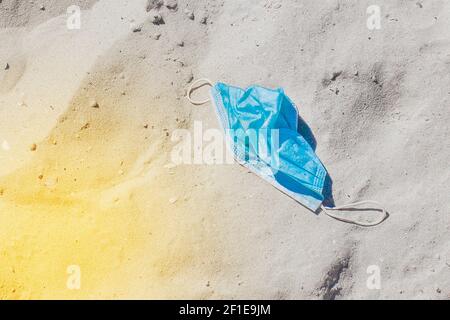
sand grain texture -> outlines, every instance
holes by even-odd
[[[156,1],[43,1],[44,11],[39,3],[5,0],[0,3],[0,225],[0,299],[50,298],[253,298],[257,299],[450,298],[450,177],[449,164],[450,82],[450,3],[446,1],[377,1],[382,13],[381,30],[368,30],[366,8],[374,3],[365,1],[180,0],[160,5]],[[185,98],[186,88],[193,79],[205,77],[243,87],[253,84],[284,88],[313,132],[318,154],[333,179],[333,194],[336,205],[370,198],[384,203],[391,215],[384,224],[367,230],[335,221],[322,214],[316,216],[238,165],[196,165],[168,166],[172,149],[171,133],[176,129],[192,129],[195,121],[202,121],[205,129],[219,127],[215,114],[210,105],[194,107]],[[67,7],[75,2],[81,7],[81,30],[67,30]],[[67,289],[67,267],[79,265],[82,277],[80,290]],[[367,289],[367,267],[380,266],[381,290]]]

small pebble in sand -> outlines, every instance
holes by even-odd
[[[44,178],[43,174],[40,174],[38,177],[39,180],[42,180]]]
[[[173,10],[177,9],[178,5],[177,0],[164,0],[164,4],[168,9]]]
[[[30,151],[34,151],[33,152],[37,150],[37,146],[34,142],[30,147]]]
[[[4,70],[9,70],[10,68],[10,67],[9,63],[6,63],[4,67]]]
[[[42,11],[45,11],[46,9],[44,5],[42,4],[40,7],[41,12]]]
[[[156,40],[159,40],[161,36],[161,33],[157,33],[152,36],[152,38]]]
[[[155,25],[159,25],[164,24],[164,20],[160,13],[156,12],[154,12],[152,13],[151,22]]]
[[[194,76],[192,72],[189,72],[186,77],[186,83],[188,84],[192,82],[194,78]]]
[[[208,17],[206,13],[207,12],[200,12],[199,15],[200,18],[199,19],[200,24],[202,24],[206,25],[208,21]]]
[[[0,196],[3,196],[4,194],[4,189],[2,188],[0,188]]]
[[[96,100],[92,100],[91,102],[90,100],[89,107],[92,108],[99,108],[99,105],[97,101]]]
[[[147,2],[146,11],[149,12],[154,9],[158,9],[163,5],[163,1],[161,0],[148,0]]]
[[[136,33],[143,31],[142,30],[142,26],[136,26],[134,27],[133,28],[133,32]]]
[[[186,16],[191,20],[194,20],[195,18],[194,12],[187,9],[185,11]]]
[[[342,73],[342,71],[335,71],[337,72],[333,72],[331,77],[331,81],[335,81]]]
[[[175,204],[176,203],[178,199],[175,197],[171,198],[169,200],[170,205],[171,204]]]
[[[177,165],[173,163],[170,163],[163,166],[165,167],[163,168],[168,169],[172,169],[176,167],[177,167]]]
[[[377,75],[373,75],[371,78],[372,82],[375,82],[373,83],[378,84],[378,80],[376,76]]]
[[[178,41],[177,44],[177,46],[182,47],[184,47],[184,41],[180,40],[182,41]]]
[[[57,178],[48,178],[44,183],[45,186],[49,188],[54,188],[57,184],[59,179]]]

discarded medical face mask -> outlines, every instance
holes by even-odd
[[[269,89],[258,86],[251,86],[245,90],[222,83],[212,84],[209,80],[201,79],[194,82],[188,92],[188,99],[194,104],[198,105],[212,101],[226,135],[227,144],[237,161],[262,178],[315,213],[320,208],[332,217],[343,221],[365,226],[370,226],[378,224],[384,220],[387,214],[385,210],[381,210],[384,215],[381,220],[374,223],[360,223],[331,214],[329,210],[342,210],[349,206],[330,208],[323,206],[325,180],[327,176],[326,170],[306,138],[299,133],[299,115],[296,107],[282,89]],[[203,101],[194,101],[191,97],[192,90],[201,82],[211,85],[211,98]],[[379,204],[372,201],[367,201],[351,204],[353,206],[365,203]]]

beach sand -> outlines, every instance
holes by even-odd
[[[28,1],[2,0],[0,8],[0,299],[128,299],[176,298],[203,299],[450,299],[450,142],[450,3],[444,0],[396,1],[230,0]],[[373,228],[363,228],[333,220],[324,214],[314,214],[239,165],[172,165],[173,133],[182,128],[193,132],[195,123],[201,122],[203,129],[220,128],[212,105],[192,106],[185,96],[191,81],[204,77],[242,87],[256,84],[268,87],[283,87],[314,135],[317,153],[333,181],[333,201],[338,205],[369,199],[383,203],[391,216],[382,224]],[[372,4],[380,6],[380,29],[370,30],[367,25]],[[80,7],[79,29],[70,24],[77,15],[74,5]],[[196,97],[207,94],[204,88],[195,92]]]

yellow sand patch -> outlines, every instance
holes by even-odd
[[[71,196],[48,190],[48,186],[41,186],[39,192],[27,193],[28,186],[36,183],[36,177],[21,181],[25,191],[5,189],[2,201],[0,203],[0,239],[1,243],[0,252],[0,298],[65,298],[92,297],[99,287],[108,288],[107,281],[111,275],[120,273],[127,260],[132,258],[135,251],[144,240],[145,230],[139,223],[139,216],[133,202],[128,199],[118,199],[106,211],[99,207],[100,192],[96,189],[84,194],[75,194]],[[70,266],[78,266],[80,270],[81,288],[77,290],[70,284],[72,274]],[[120,287],[121,277],[114,277],[111,287]],[[108,291],[104,295],[111,296],[114,292]]]
[[[66,128],[55,129],[45,141],[37,143],[32,162],[24,168],[0,179],[0,287],[0,299],[25,299],[126,298],[138,290],[140,297],[158,297],[163,290],[167,293],[174,275],[191,263],[189,237],[196,232],[189,226],[187,235],[185,226],[167,212],[175,209],[168,201],[170,193],[161,190],[160,185],[167,185],[163,177],[153,178],[149,167],[140,167],[137,153],[125,150],[128,146],[115,139],[114,134],[102,127],[91,126],[83,129],[79,137],[74,136],[73,119]],[[131,176],[127,173],[133,169],[137,173]],[[80,289],[76,288],[79,279]]]

